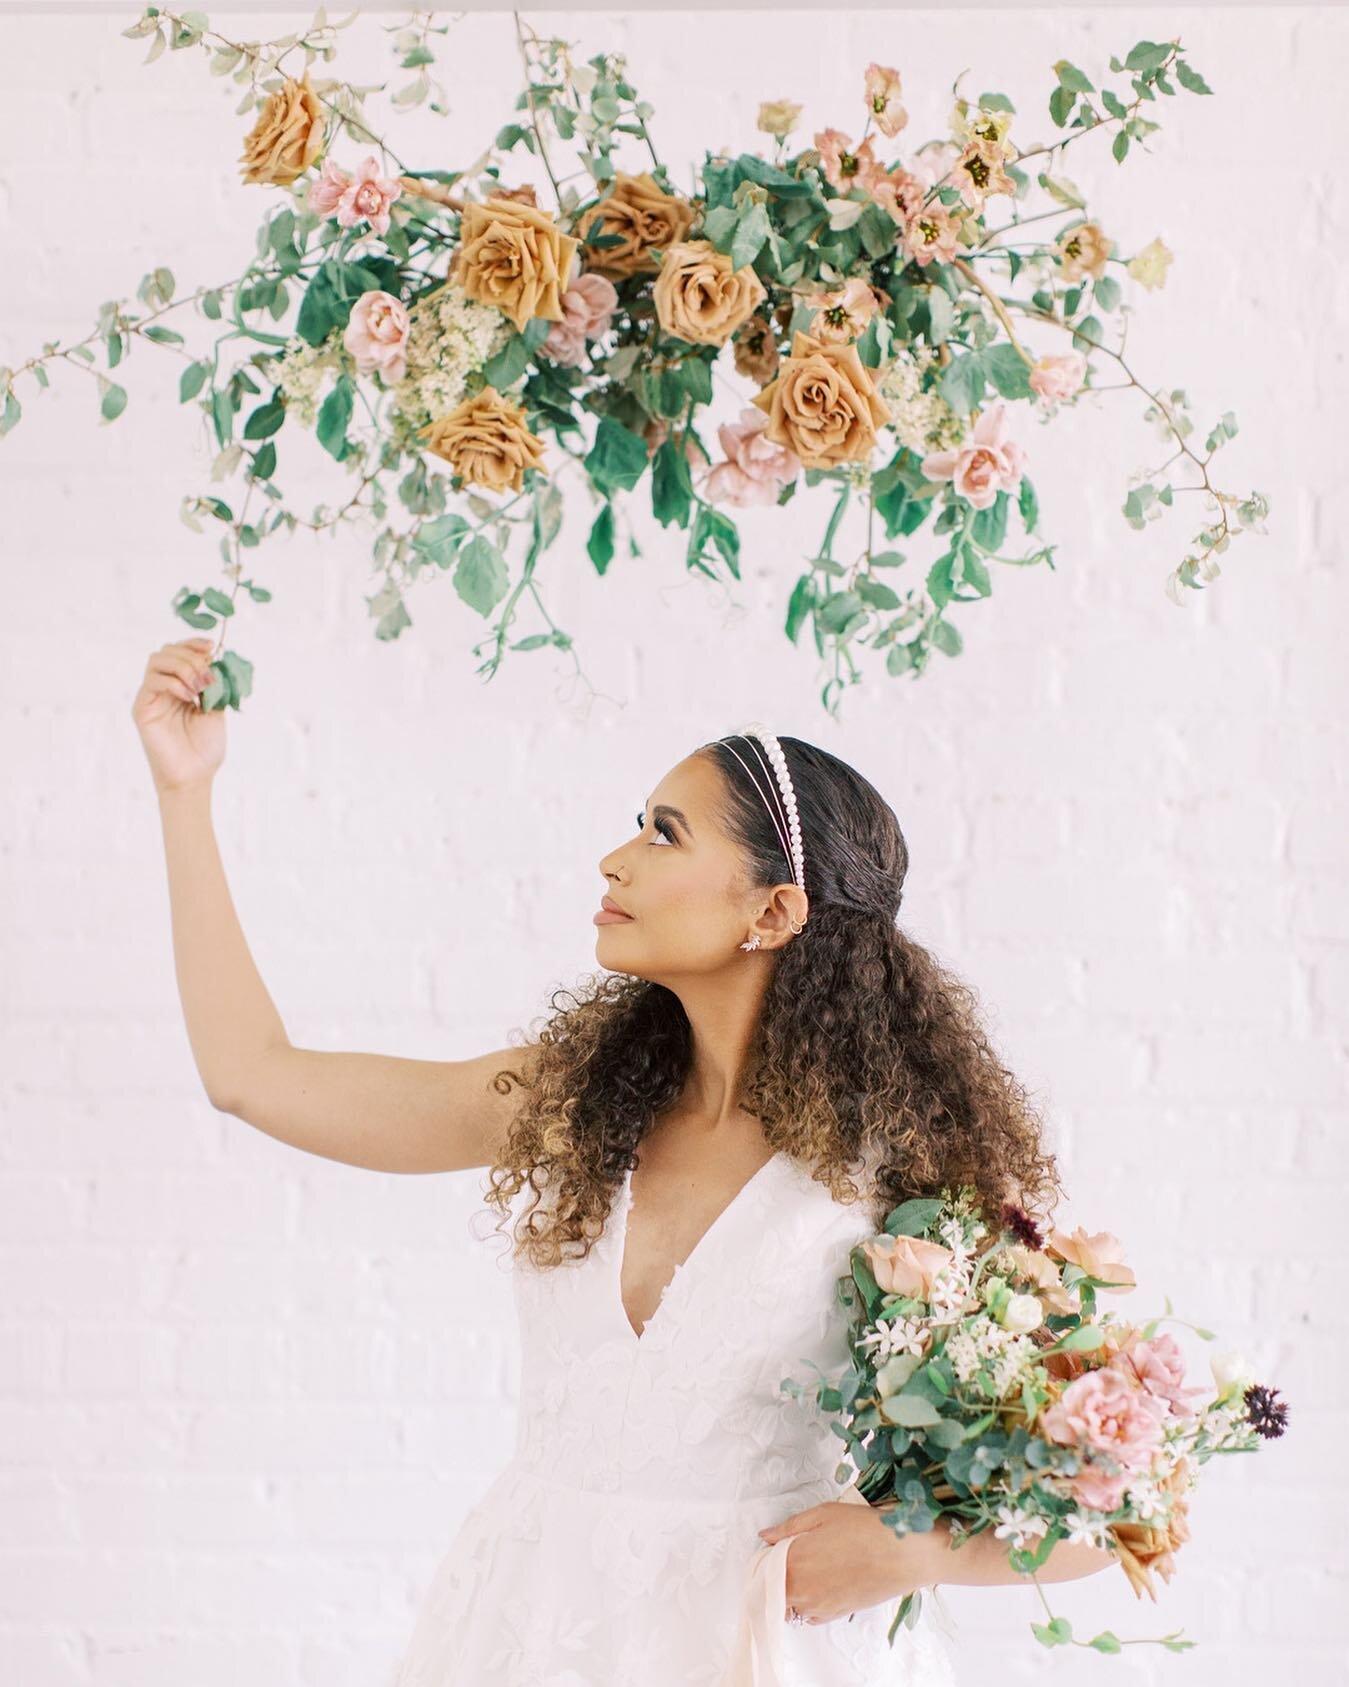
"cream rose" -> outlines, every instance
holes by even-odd
[[[419,430],[419,437],[425,437],[428,450],[448,461],[462,481],[494,492],[522,490],[524,469],[533,467],[547,473],[543,460],[544,443],[529,430],[521,408],[502,399],[495,389],[487,386],[461,402],[455,409]]]
[[[668,249],[652,291],[660,325],[666,332],[691,343],[720,346],[751,317],[768,293],[751,266],[733,269],[731,258],[704,239],[677,243]]]
[[[563,232],[546,212],[524,203],[492,196],[484,204],[468,203],[461,217],[461,242],[452,274],[470,299],[498,307],[521,332],[533,316],[555,321],[563,317],[562,294],[579,243],[576,238]]]
[[[287,186],[312,166],[323,147],[324,113],[306,71],[300,80],[287,79],[281,88],[269,95],[244,144],[242,180],[246,183]]]
[[[868,457],[876,446],[876,429],[891,419],[891,411],[877,392],[870,372],[861,362],[855,344],[829,345],[798,329],[794,336],[790,355],[782,361],[777,378],[750,401],[770,415],[765,437],[792,450],[805,468],[819,468]]]
[[[803,108],[801,104],[787,100],[775,100],[760,102],[756,123],[760,131],[777,138],[785,138],[795,127]]]

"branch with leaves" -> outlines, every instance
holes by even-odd
[[[1122,513],[1136,529],[1157,521],[1183,492],[1200,497],[1206,518],[1166,584],[1174,602],[1218,576],[1220,556],[1240,530],[1262,531],[1268,500],[1215,485],[1212,459],[1237,431],[1227,410],[1196,449],[1184,391],[1144,382],[1126,361],[1127,281],[1157,291],[1173,256],[1159,238],[1125,257],[1062,168],[1067,148],[1103,132],[1118,163],[1159,128],[1147,107],[1176,92],[1211,93],[1176,41],[1136,43],[1102,87],[1062,59],[1047,104],[1055,138],[1017,144],[1013,102],[1001,92],[954,96],[949,136],[910,146],[899,70],[872,63],[861,78],[857,135],[829,126],[793,147],[799,104],[764,100],[756,117],[765,152],[707,153],[684,190],[662,162],[624,57],[540,36],[513,13],[524,84],[491,145],[461,170],[412,167],[373,132],[364,102],[387,87],[316,75],[357,13],[267,42],[232,40],[201,14],[151,6],[123,33],[162,52],[199,52],[253,118],[240,159],[244,181],[277,195],[239,279],[177,297],[171,269],[156,266],[129,301],[105,304],[89,337],[0,371],[0,437],[21,419],[20,381],[46,388],[55,363],[91,373],[109,424],[127,409],[127,389],[110,373],[146,342],[179,358],[179,399],[196,410],[216,485],[239,476],[240,488],[185,496],[181,516],[196,533],[217,532],[225,584],[181,588],[172,609],[191,628],[222,630],[241,604],[271,601],[255,556],[277,534],[370,525],[377,581],[366,602],[381,640],[402,635],[415,582],[442,572],[489,631],[472,649],[487,680],[511,652],[559,650],[582,675],[573,638],[545,602],[547,553],[587,501],[585,556],[599,575],[641,550],[626,508],[645,489],[657,524],[682,531],[684,569],[733,586],[742,579],[738,508],[779,508],[823,482],[833,498],[821,541],[782,585],[782,629],[794,644],[807,629],[824,672],[819,700],[833,714],[874,653],[890,676],[919,677],[934,654],[960,654],[962,606],[988,597],[998,567],[1054,566],[1025,452],[1011,426],[1018,406],[1049,416],[1107,391],[1136,392],[1171,454],[1129,488]],[[407,82],[388,95],[392,109],[449,109],[436,65],[436,14],[417,13],[388,32]],[[344,494],[305,518],[287,506],[278,448],[306,430],[350,479]],[[222,649],[203,706],[238,706],[251,687],[251,663]],[[219,331],[212,349],[195,355],[166,318],[186,305]],[[540,165],[547,188],[503,178],[518,156]],[[866,532],[861,548],[846,548],[842,525],[850,510]],[[620,168],[620,150],[638,148],[641,168]],[[344,140],[366,156],[339,163]],[[935,557],[911,555],[930,534]]]

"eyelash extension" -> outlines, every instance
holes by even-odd
[[[668,823],[663,819],[658,819],[652,822],[654,829],[671,843],[678,842]],[[645,810],[636,815],[639,830],[645,830]]]

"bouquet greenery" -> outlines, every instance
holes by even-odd
[[[742,580],[737,508],[781,508],[821,483],[833,499],[818,544],[781,575],[777,614],[790,641],[807,629],[824,673],[820,702],[833,713],[869,651],[891,676],[919,677],[934,653],[959,654],[964,606],[989,597],[997,567],[1055,566],[1014,416],[1039,424],[1105,390],[1138,395],[1168,454],[1127,489],[1124,518],[1143,529],[1186,493],[1200,498],[1206,515],[1167,584],[1173,600],[1213,579],[1236,531],[1263,528],[1267,498],[1221,491],[1210,478],[1214,455],[1237,431],[1227,411],[1197,444],[1183,389],[1145,386],[1124,357],[1129,283],[1160,289],[1173,255],[1159,237],[1127,255],[1063,169],[1068,147],[1098,135],[1120,164],[1154,132],[1161,99],[1212,92],[1175,41],[1138,41],[1100,82],[1060,59],[1048,95],[1049,139],[1030,138],[1006,93],[954,94],[946,137],[910,138],[899,68],[869,63],[850,113],[794,143],[801,105],[779,98],[758,105],[759,151],[707,152],[686,191],[656,152],[651,119],[620,55],[603,51],[579,63],[565,40],[539,38],[514,15],[525,85],[489,148],[463,169],[412,168],[368,127],[360,87],[309,70],[334,56],[337,30],[320,7],[309,30],[268,43],[234,41],[198,13],[150,5],[124,33],[162,51],[203,51],[256,115],[241,152],[242,177],[272,199],[242,275],[175,300],[172,270],[157,266],[138,288],[139,309],[109,302],[88,340],[0,371],[0,437],[21,418],[17,382],[59,359],[91,365],[101,343],[111,371],[138,345],[157,344],[179,360],[178,396],[201,419],[216,482],[238,476],[238,490],[185,496],[183,521],[217,533],[226,583],[181,588],[172,608],[190,628],[215,630],[272,593],[258,578],[263,547],[300,526],[334,535],[349,519],[372,521],[376,586],[367,601],[377,639],[394,640],[410,625],[409,589],[442,573],[489,632],[472,648],[487,679],[511,650],[575,653],[573,637],[545,605],[543,558],[581,505],[588,562],[599,575],[641,549],[627,517],[639,491],[661,527],[679,532],[685,569],[725,584]],[[287,506],[282,448],[309,431],[349,484],[307,520]],[[392,40],[415,80],[392,96],[395,111],[427,100],[436,14],[417,14]],[[251,663],[224,649],[202,706],[237,708],[251,687]],[[164,318],[188,303],[221,331],[212,349],[194,352]],[[128,392],[112,375],[93,371],[108,422],[125,410]],[[548,184],[502,179],[527,158]],[[736,407],[709,434],[718,386]],[[855,545],[841,527],[850,503],[859,515]],[[629,144],[641,153],[637,170],[615,158]]]
[[[819,1378],[813,1397],[849,1451],[838,1480],[856,1470],[855,1488],[897,1535],[931,1530],[947,1519],[952,1551],[986,1529],[1008,1541],[1008,1563],[1044,1593],[1035,1575],[1058,1541],[1086,1542],[1114,1553],[1136,1596],[1156,1599],[1153,1572],[1169,1582],[1180,1545],[1189,1538],[1187,1500],[1200,1466],[1217,1453],[1249,1452],[1285,1431],[1288,1409],[1276,1390],[1254,1381],[1240,1355],[1228,1353],[1211,1361],[1214,1389],[1187,1385],[1184,1355],[1172,1336],[1157,1333],[1160,1317],[1138,1326],[1096,1308],[1097,1293],[1128,1294],[1136,1285],[1114,1234],[1041,1229],[1019,1206],[1006,1205],[996,1235],[985,1225],[971,1188],[936,1199],[912,1199],[891,1211],[882,1233],[853,1247],[839,1294],[852,1311],[849,1364],[840,1379]],[[1046,1622],[1030,1626],[1044,1646],[1075,1644],[1114,1654],[1125,1644],[1108,1629],[1083,1642],[1045,1604]],[[918,1620],[923,1596],[917,1589],[902,1600],[889,1634]],[[1156,1642],[1175,1652],[1193,1646],[1176,1631]],[[788,1377],[782,1391],[800,1400],[811,1386]]]

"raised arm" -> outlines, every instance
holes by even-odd
[[[371,1169],[400,1172],[453,1171],[492,1163],[521,1097],[521,1083],[493,1082],[503,1068],[527,1082],[534,1047],[505,1048],[460,1061],[432,1061],[374,1054],[315,1051],[293,1046],[249,952],[231,897],[213,827],[210,802],[214,775],[224,757],[225,712],[200,710],[197,701],[206,670],[205,639],[165,645],[151,656],[132,709],[157,789],[167,865],[176,974],[190,1045],[207,1095],[216,1107],[305,1152]]]

